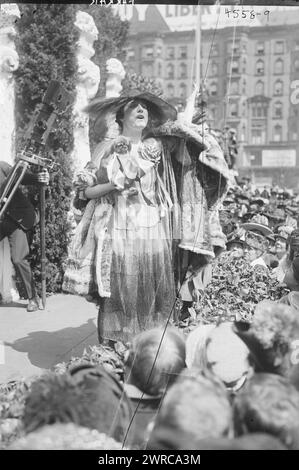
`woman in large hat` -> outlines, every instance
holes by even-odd
[[[200,135],[200,126],[180,124],[176,119],[176,110],[163,100],[149,93],[134,90],[119,97],[93,101],[88,108],[89,113],[95,117],[95,132],[99,134],[101,139],[93,154],[92,162],[77,176],[78,200],[87,202],[83,217],[77,228],[71,247],[64,280],[64,290],[83,295],[97,295],[99,299],[98,329],[100,342],[104,339],[128,341],[142,330],[167,323],[171,317],[176,297],[176,281],[174,275],[173,245],[184,251],[214,257],[211,233],[209,229],[211,215],[219,198],[226,191],[228,175],[222,152],[216,142],[208,135]]]

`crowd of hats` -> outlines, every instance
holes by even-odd
[[[245,224],[244,228],[250,228],[249,224],[259,224],[259,229],[267,238],[271,245],[278,238],[287,239],[289,234],[297,227],[297,221],[296,217],[299,212],[299,196],[292,191],[277,187],[265,187],[262,189],[258,189],[250,182],[249,178],[242,178],[234,188],[233,186],[228,192],[220,211],[220,218],[223,230],[230,243],[235,237],[237,228]]]
[[[265,299],[274,301],[278,300],[290,291],[276,279],[272,276],[270,272],[259,266],[251,266],[242,256],[236,257],[233,253],[228,251],[221,254],[214,262],[212,268],[212,280],[202,294],[199,301],[195,307],[196,316],[185,321],[185,328],[188,332],[200,323],[208,324],[234,320],[251,321],[256,305],[261,301]]]

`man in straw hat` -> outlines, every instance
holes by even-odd
[[[267,270],[267,265],[264,259],[269,247],[269,243],[267,237],[273,234],[272,230],[268,227],[268,219],[264,216],[258,214],[252,218],[249,222],[241,224],[241,228],[245,229],[244,238],[244,251],[245,257],[251,264],[253,266],[259,265],[265,267]]]

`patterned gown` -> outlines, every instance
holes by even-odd
[[[114,151],[104,153],[99,160],[99,165],[88,169],[91,177],[81,176],[81,188],[97,183],[114,182],[120,188],[125,180],[132,179],[130,189],[116,191],[105,197],[90,201],[87,206],[83,218],[77,228],[70,251],[63,287],[68,292],[83,294],[91,294],[97,291],[101,298],[99,316],[99,333],[101,337],[128,342],[141,331],[157,326],[164,326],[171,316],[175,301],[175,288],[172,258],[172,241],[168,230],[169,214],[172,204],[158,171],[162,153],[162,146],[158,140],[151,138],[131,147],[130,151],[122,154]],[[81,270],[83,263],[85,257],[85,269]],[[96,175],[96,182],[92,175]]]

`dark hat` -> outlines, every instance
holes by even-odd
[[[297,215],[299,212],[299,211],[298,207],[291,206],[287,206],[285,207],[285,211],[288,215],[289,214],[293,216],[297,216]]]
[[[271,235],[267,235],[266,238],[270,241],[274,243],[275,241],[275,235],[273,234],[269,234]]]
[[[299,229],[295,229],[291,234],[289,238],[289,242],[291,247],[298,246],[299,246]]]
[[[283,212],[281,209],[277,209],[273,211],[266,211],[262,213],[269,219],[276,221],[283,221],[285,218],[284,210]]]
[[[272,373],[276,373],[276,367],[274,366],[275,360],[275,353],[272,348],[265,348],[258,339],[252,332],[250,328],[251,324],[247,322],[239,321],[235,321],[233,326],[233,330],[244,342],[248,348],[258,370],[262,371],[266,371]]]
[[[244,193],[237,193],[236,196],[238,199],[245,200],[249,200],[250,196],[248,194]]]
[[[251,199],[250,204],[257,204],[261,206],[265,205],[269,203],[269,200],[265,198],[261,197],[255,197]]]
[[[283,239],[281,240],[287,241],[288,239],[288,235],[284,232],[282,231],[274,235],[275,242],[278,239]]]
[[[223,202],[223,204],[229,203],[229,204],[237,202],[232,198],[230,197],[226,197]]]
[[[277,205],[277,208],[284,210],[286,209],[287,203],[288,202],[280,201],[279,202]]]
[[[237,243],[243,246],[244,244],[244,240],[241,239],[235,232],[232,232],[227,235],[227,240],[226,244],[227,248],[232,244],[235,243]]]
[[[155,121],[153,125],[158,126],[164,123],[168,120],[176,120],[177,116],[177,112],[175,108],[164,100],[153,94],[146,91],[142,92],[136,89],[133,89],[122,93],[119,97],[105,98],[96,98],[83,110],[96,118],[95,128],[99,127],[102,122],[106,117],[108,113],[116,113],[131,101],[135,99],[144,102],[147,106],[151,119]]]

